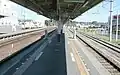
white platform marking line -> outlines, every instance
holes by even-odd
[[[73,53],[70,53],[71,57],[73,62],[75,62],[75,59]]]
[[[35,59],[36,62],[39,58],[40,58],[43,53],[42,51]]]

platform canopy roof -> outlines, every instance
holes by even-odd
[[[49,18],[57,20],[60,18],[64,21],[68,19],[73,19],[80,15],[86,11],[90,9],[94,6],[103,1],[104,0],[10,0],[25,7],[36,12],[37,12],[37,13]]]

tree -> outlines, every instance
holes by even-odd
[[[93,21],[92,24],[96,25],[97,23],[97,21]]]

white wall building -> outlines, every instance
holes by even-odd
[[[0,15],[3,15],[7,17],[5,17],[0,19],[0,25],[18,25],[17,13],[16,12],[12,10],[10,2],[7,0],[0,0]]]
[[[38,21],[28,20],[19,20],[19,24],[22,28],[23,29],[30,29],[35,28],[44,27],[40,24],[42,23]]]
[[[0,33],[10,33],[17,30],[18,31],[22,29],[19,27],[17,15],[16,11],[13,10],[11,6],[11,4],[9,0],[0,0],[0,15],[6,16],[4,18],[0,18]]]

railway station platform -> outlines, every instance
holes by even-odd
[[[81,67],[78,65],[79,63],[74,62],[80,58],[75,59],[74,55],[77,54],[72,52],[71,53],[70,45],[68,45],[68,36],[67,38],[66,33],[62,33],[60,37],[60,42],[58,42],[57,33],[55,30],[54,32],[47,37],[47,38],[40,41],[40,40],[29,47],[29,48],[15,56],[14,58],[10,59],[6,62],[2,64],[0,64],[0,75],[50,75],[48,74],[53,75],[83,75],[80,72],[82,71],[78,68]],[[82,66],[81,69],[83,68]],[[77,55],[76,57],[78,57]],[[46,41],[43,41],[44,40]]]
[[[90,52],[90,48],[87,48],[89,47],[80,40],[82,39],[79,39],[78,34],[80,33],[77,33],[77,35],[75,39],[74,39],[73,35],[74,36],[72,32],[71,32],[69,28],[66,28],[65,32],[67,33],[65,34],[67,39],[65,40],[67,40],[68,50],[65,50],[70,54],[69,58],[70,57],[72,58],[72,62],[74,62],[71,64],[75,64],[77,69],[75,70],[78,71],[78,73],[81,73],[77,75],[104,75],[102,74],[106,75],[110,75],[108,71],[103,67],[95,56]],[[74,72],[72,68],[70,72],[70,73],[72,72],[74,73],[75,71]],[[67,74],[70,75],[74,75],[72,74]],[[69,67],[68,65],[68,69],[70,69]],[[75,67],[74,65],[73,67]]]
[[[53,75],[67,75],[66,62],[65,44],[65,40],[64,35],[63,33],[60,38],[61,40],[61,42],[58,42],[57,39],[56,31],[55,30],[54,34],[53,34],[48,38],[47,38],[48,40],[41,43],[40,40],[35,44],[31,46],[33,47],[29,47],[29,53],[27,52],[23,52],[15,56],[15,58],[11,59],[10,59],[6,62],[2,64],[0,64],[0,75],[50,75],[48,74]],[[42,40],[47,40],[45,39],[44,39]]]
[[[65,46],[65,41],[64,34],[61,35],[61,42],[57,42],[57,37],[54,33],[55,36],[52,38],[50,43],[42,50],[42,54],[40,58],[39,56],[39,59],[34,62],[29,68],[30,69],[28,69],[22,74],[25,75],[50,75],[48,74],[53,75],[67,75],[66,63],[66,59]]]
[[[24,49],[23,51],[13,57],[9,59],[4,63],[0,64],[0,75],[104,75],[110,75],[110,74],[109,70],[106,69],[103,64],[101,64],[103,58],[99,59],[98,58],[97,53],[95,57],[95,53],[78,37],[83,37],[82,35],[77,32],[77,37],[75,38],[73,37],[74,35],[69,29],[65,28],[64,27],[63,32],[60,36],[60,42],[58,41],[57,30],[54,30],[43,37]],[[84,41],[88,39],[84,37]],[[78,36],[78,34],[80,35],[82,36]],[[105,64],[107,64],[106,62]]]
[[[53,28],[49,29],[48,28],[37,30],[32,31],[34,30],[16,31],[20,28],[18,26],[18,29],[13,26],[14,27],[3,27],[0,34],[0,75],[120,75],[120,47],[118,47],[118,46],[90,35],[88,35],[79,31],[77,31],[77,27],[73,21],[72,20],[84,13],[98,4],[104,0],[74,0],[35,0],[37,1],[31,0],[26,1],[18,0],[9,0],[16,3],[37,13],[37,15],[42,15],[52,20],[48,21],[44,21],[46,26],[56,25],[58,27],[54,29]],[[0,15],[0,18],[6,17]],[[3,28],[7,29],[3,32]],[[13,14],[12,12],[12,16],[14,16]],[[51,23],[53,24],[49,24],[49,22]],[[70,29],[68,28],[66,27],[70,27]],[[112,5],[112,0],[111,3]],[[63,31],[64,33],[61,32]],[[7,33],[9,34],[4,34]]]

